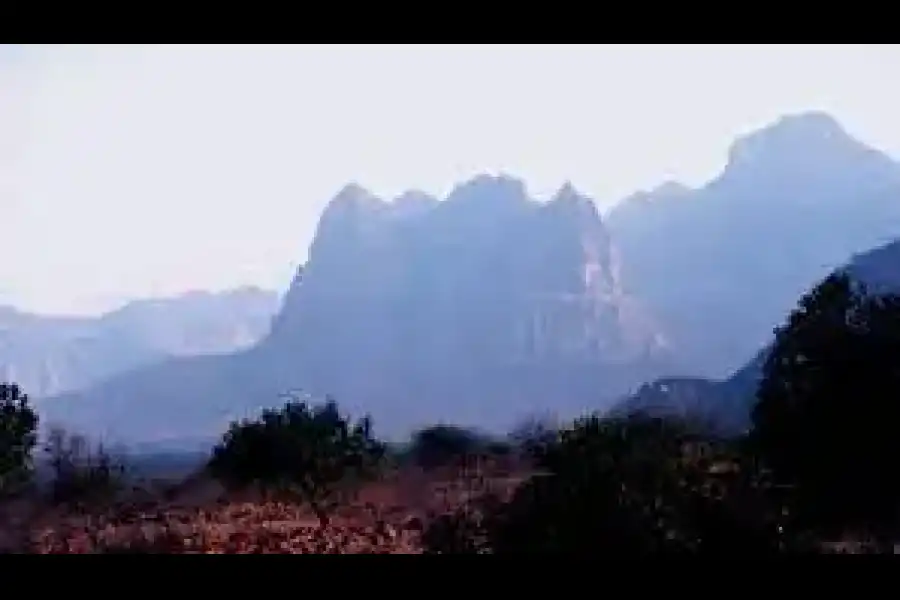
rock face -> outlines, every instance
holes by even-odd
[[[45,403],[48,411],[76,419],[83,426],[124,433],[134,440],[145,435],[152,419],[146,413],[190,411],[190,436],[202,431],[215,435],[225,414],[235,416],[278,402],[277,393],[300,389],[316,396],[333,395],[350,411],[371,413],[382,431],[395,432],[442,420],[491,428],[506,427],[530,413],[550,409],[567,413],[604,407],[604,403],[673,366],[663,335],[623,286],[616,252],[593,203],[567,184],[546,204],[530,200],[521,181],[507,177],[480,176],[457,187],[442,203],[414,191],[393,202],[382,201],[355,184],[346,186],[325,208],[306,265],[286,295],[269,337],[248,352],[191,367],[181,362],[121,378],[79,397],[61,398]],[[129,422],[125,405],[133,408],[134,420]],[[123,416],[112,420],[109,413],[120,411]]]
[[[253,288],[244,288],[219,294],[197,292],[170,299],[137,301],[97,318],[70,318],[38,316],[0,307],[0,380],[17,382],[33,399],[83,389],[111,376],[172,357],[229,352],[250,346],[267,334],[278,303],[277,294]]]
[[[44,401],[47,420],[68,420],[77,430],[113,434],[128,441],[217,435],[232,419],[278,403],[279,393],[302,390],[315,396],[334,395],[349,412],[373,414],[377,427],[388,435],[438,421],[492,428],[507,427],[525,415],[552,411],[562,417],[607,406],[612,399],[660,376],[668,376],[663,386],[644,388],[644,396],[655,405],[673,384],[685,405],[696,405],[710,390],[702,378],[725,379],[770,342],[772,332],[805,291],[852,256],[900,236],[900,167],[889,158],[853,139],[827,114],[792,115],[734,142],[724,172],[699,190],[671,183],[627,199],[602,222],[592,203],[567,184],[546,204],[530,200],[520,180],[482,175],[460,185],[441,203],[421,192],[409,192],[393,202],[380,201],[358,185],[345,186],[324,211],[306,264],[289,291],[268,337],[252,348],[229,356],[178,359],[122,375],[84,392]],[[730,379],[722,404],[741,406],[739,388],[753,385],[752,363]]]
[[[565,360],[612,363],[627,362],[662,349],[662,345],[622,287],[617,256],[593,203],[567,185],[546,205],[531,201],[518,180],[482,176],[457,188],[445,202],[412,213],[374,198],[355,186],[342,191],[326,209],[312,246],[302,285],[292,287],[273,329],[273,342],[299,346],[321,355],[326,344],[343,357],[372,352],[366,341],[377,347],[376,355],[395,354],[418,363],[432,356],[455,361],[513,363]]]
[[[612,243],[593,203],[566,184],[546,205],[530,200],[521,182],[512,178],[481,176],[457,187],[442,204],[421,197],[414,205],[382,202],[357,186],[348,186],[327,206],[311,248],[302,283],[287,294],[284,308],[265,344],[273,353],[295,356],[307,390],[317,395],[329,393],[355,404],[354,398],[365,399],[360,408],[396,406],[384,416],[391,422],[405,416],[462,418],[474,424],[491,423],[521,414],[523,408],[550,400],[583,408],[600,407],[609,394],[640,382],[635,377],[658,370],[667,358],[664,340],[633,300],[624,292]],[[534,386],[548,396],[536,398]],[[619,369],[610,381],[601,377]],[[572,389],[580,383],[592,389]]]
[[[803,292],[850,257],[900,236],[900,166],[885,155],[853,139],[833,118],[819,112],[787,116],[767,127],[739,139],[731,146],[727,165],[719,176],[697,191],[671,184],[625,200],[611,211],[606,222],[623,256],[623,273],[636,294],[665,325],[672,345],[689,365],[683,374],[719,378],[727,376],[767,343],[773,330]]]

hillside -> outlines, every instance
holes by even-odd
[[[134,301],[119,309],[97,317],[59,317],[27,314],[8,307],[0,307],[0,380],[16,382],[36,398],[82,389],[119,373],[164,360],[169,357],[229,352],[252,345],[267,333],[278,304],[277,294],[253,288],[243,288],[219,294],[196,292],[173,298]]]
[[[645,411],[655,414],[692,414],[710,420],[726,431],[738,431],[747,427],[757,385],[766,356],[764,349],[727,379],[720,381],[697,378],[678,377],[662,379],[646,385],[614,408],[618,412]],[[866,285],[870,293],[900,293],[900,240],[857,255],[840,269]]]
[[[818,112],[786,116],[769,126],[739,138],[730,148],[727,165],[719,176],[697,190],[671,183],[624,200],[610,211],[607,221],[614,240],[621,251],[623,274],[633,291],[664,324],[672,344],[688,364],[685,375],[724,378],[767,343],[771,332],[803,292],[854,255],[900,237],[900,165],[882,153],[855,140],[832,117]]]

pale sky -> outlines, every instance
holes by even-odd
[[[504,172],[524,178],[535,197],[544,198],[568,179],[604,208],[631,193],[672,179],[698,186],[722,169],[730,141],[789,112],[825,109],[861,140],[900,158],[900,46],[454,46],[196,46],[0,47],[0,302],[37,312],[94,313],[117,306],[129,298],[170,295],[193,289],[217,290],[251,284],[282,291],[306,253],[320,210],[344,184],[352,180],[387,198],[413,187],[444,196],[456,182],[480,172]]]

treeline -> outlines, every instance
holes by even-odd
[[[333,400],[319,405],[293,401],[280,409],[265,411],[259,419],[234,423],[214,450],[207,471],[231,488],[258,487],[267,493],[297,497],[310,504],[325,528],[335,505],[353,495],[361,483],[403,463],[429,470],[449,465],[466,468],[504,460],[527,468],[528,478],[510,495],[484,494],[449,514],[435,515],[424,525],[423,544],[432,553],[566,552],[629,555],[670,553],[761,554],[831,551],[840,543],[852,542],[858,551],[893,552],[900,504],[900,479],[895,468],[900,442],[896,431],[900,409],[900,295],[873,295],[843,274],[834,274],[805,296],[779,329],[763,369],[750,429],[738,437],[720,438],[698,422],[640,414],[614,418],[586,417],[562,428],[526,427],[509,440],[492,440],[458,428],[439,426],[420,432],[405,449],[392,448],[375,437],[370,420],[343,415]],[[4,486],[20,480],[27,471],[36,420],[21,397],[4,387],[0,436],[0,472]]]

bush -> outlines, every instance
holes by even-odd
[[[242,488],[256,484],[265,490],[298,495],[312,507],[324,527],[328,520],[328,511],[341,484],[352,483],[374,474],[384,455],[385,447],[372,436],[370,420],[366,417],[354,423],[340,414],[336,403],[330,400],[320,406],[313,406],[303,402],[289,402],[281,410],[265,410],[259,420],[233,423],[214,452],[208,466],[212,475],[230,487]]]
[[[412,438],[409,449],[410,456],[416,465],[427,470],[448,466],[464,466],[472,459],[486,450],[487,446],[487,441],[477,433],[471,430],[450,425],[436,425],[421,430],[415,433]]]
[[[679,421],[634,416],[626,419],[588,418],[561,432],[557,441],[546,445],[537,462],[540,472],[521,485],[508,503],[496,502],[434,519],[423,539],[430,552],[563,553],[646,555],[665,553],[765,553],[786,550],[786,524],[765,483],[751,465],[742,463],[728,444],[701,436]]]
[[[29,404],[27,395],[14,384],[1,383],[0,388],[0,494],[14,492],[31,478],[33,470],[33,450],[37,442],[36,432],[38,424],[38,417]]]

